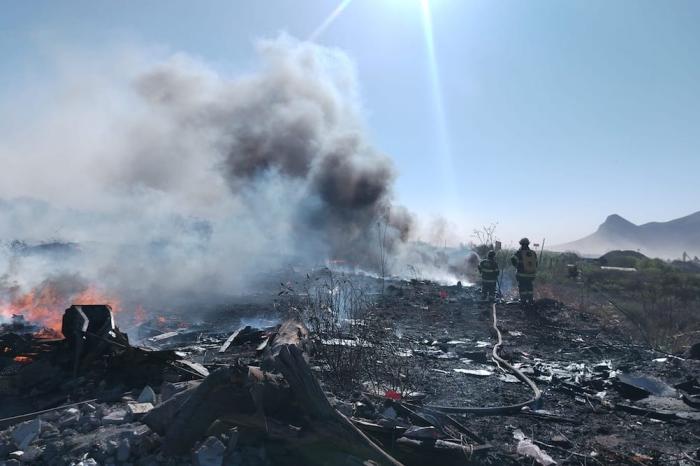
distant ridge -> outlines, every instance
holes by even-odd
[[[612,250],[637,250],[648,256],[666,258],[680,258],[685,251],[691,256],[700,256],[700,210],[690,215],[666,222],[652,222],[641,225],[636,225],[617,214],[609,215],[593,234],[572,242],[554,246],[552,250],[565,251],[574,251],[584,255],[601,255]]]

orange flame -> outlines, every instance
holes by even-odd
[[[77,293],[63,293],[50,284],[45,284],[24,294],[14,296],[7,302],[0,301],[0,317],[10,319],[14,315],[23,315],[27,321],[58,332],[61,330],[63,311],[72,304],[109,304],[115,314],[120,311],[120,303],[118,299],[91,286]]]
[[[13,358],[14,361],[19,363],[22,364],[27,364],[32,362],[33,360],[31,357],[27,356],[18,355]]]

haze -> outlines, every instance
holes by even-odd
[[[93,85],[120,66],[125,55],[143,60],[186,54],[227,78],[256,68],[255,40],[277,37],[281,31],[302,40],[313,36],[317,44],[339,49],[355,64],[363,124],[373,145],[393,160],[396,171],[394,200],[417,214],[423,223],[442,216],[453,226],[449,241],[468,240],[473,227],[499,221],[499,235],[509,242],[521,236],[546,237],[549,244],[572,240],[592,231],[608,214],[617,213],[636,223],[668,220],[697,211],[700,134],[700,60],[700,6],[697,2],[603,1],[538,2],[433,0],[429,4],[432,22],[425,21],[426,4],[416,0],[352,0],[336,15],[331,15],[341,2],[273,0],[262,2],[161,2],[5,1],[0,22],[0,132],[6,149],[10,133],[14,144],[24,145],[43,137],[33,124],[61,80],[79,68]],[[14,145],[0,153],[6,174],[0,192],[2,198],[43,194],[18,158]],[[106,138],[83,141],[84,145],[121,143]]]

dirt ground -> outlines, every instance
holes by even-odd
[[[478,444],[490,446],[488,453],[472,459],[471,464],[537,464],[522,448],[524,439],[548,455],[539,458],[541,464],[565,464],[700,465],[700,411],[682,400],[682,394],[692,402],[700,392],[700,361],[656,352],[630,342],[623,325],[612,325],[590,313],[575,311],[552,300],[539,300],[535,308],[524,312],[516,302],[497,302],[498,326],[503,336],[502,356],[534,381],[543,393],[539,405],[508,415],[454,415]],[[480,301],[477,287],[443,286],[433,282],[396,280],[385,282],[384,293],[375,293],[376,311],[406,348],[397,356],[409,369],[414,395],[423,395],[418,407],[496,407],[525,402],[533,396],[530,388],[494,364],[490,357],[495,339],[490,304]],[[88,373],[77,386],[68,374],[52,376],[50,384],[4,396],[0,412],[4,418],[74,401],[96,398],[94,402],[41,415],[40,435],[26,449],[23,464],[192,464],[189,456],[174,458],[162,455],[161,439],[133,417],[120,415],[140,397],[145,384],[154,386],[154,406],[164,401],[166,388],[183,382],[182,369],[152,378],[156,373],[131,375],[139,381],[123,387],[111,401],[104,401],[104,391],[115,387],[90,378]],[[218,350],[232,332],[243,325],[263,329],[283,319],[285,310],[276,292],[268,292],[226,306],[194,312],[185,310],[156,318],[138,327],[127,329],[132,344],[173,351],[211,371],[237,361],[255,366],[261,363],[256,341],[238,345],[223,353]],[[264,465],[280,464],[274,446],[257,437],[249,441],[242,435],[237,445],[220,446],[225,464]],[[15,426],[0,432],[0,461],[13,456]],[[326,384],[334,403],[350,417],[356,408],[347,392],[334,391]],[[225,433],[193,449],[194,456],[229,438]],[[323,382],[325,374],[320,361],[312,354],[310,362]],[[9,362],[3,371],[8,380],[19,364]],[[56,351],[69,366],[71,354]],[[422,460],[406,464],[431,464]],[[31,364],[19,369],[31,372]],[[391,453],[390,442],[382,444]]]
[[[700,459],[700,419],[696,410],[688,419],[656,419],[611,408],[614,404],[637,405],[650,409],[694,411],[691,407],[678,402],[678,393],[669,391],[672,387],[685,383],[689,386],[700,377],[700,361],[665,355],[626,342],[618,330],[608,331],[594,315],[572,310],[553,301],[542,300],[534,311],[525,312],[515,303],[497,303],[498,325],[504,337],[503,354],[532,378],[543,392],[541,407],[536,411],[513,416],[485,416],[465,415],[465,424],[507,458],[517,461],[515,432],[521,431],[561,464],[692,464]],[[403,337],[429,348],[441,349],[430,360],[422,390],[428,393],[425,404],[443,406],[500,406],[527,400],[532,394],[524,384],[507,377],[489,362],[470,360],[478,351],[488,355],[494,342],[489,304],[479,301],[476,288],[443,287],[427,282],[402,283],[390,285],[381,312],[403,330]],[[650,396],[636,402],[625,399],[630,395],[616,379],[619,373],[651,377],[668,385],[663,397]],[[490,375],[479,376],[455,372],[459,368],[494,372]],[[520,458],[521,464],[531,464],[533,460]]]

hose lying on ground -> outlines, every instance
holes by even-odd
[[[521,411],[523,407],[535,406],[539,403],[541,396],[541,392],[535,383],[516,368],[499,356],[498,353],[503,342],[501,333],[498,327],[496,304],[492,304],[492,326],[497,335],[497,342],[492,351],[492,358],[495,363],[506,368],[515,375],[515,377],[530,387],[534,394],[532,398],[524,402],[512,405],[489,407],[461,407],[439,406],[427,406],[428,409],[444,413],[466,414],[467,413],[484,415],[514,414]]]

